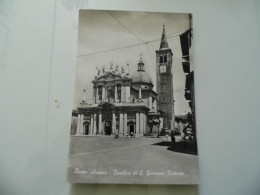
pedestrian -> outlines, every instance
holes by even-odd
[[[134,137],[135,139],[135,135],[133,131],[130,132],[131,138],[133,138]]]
[[[119,138],[119,134],[117,130],[115,134],[115,139]]]
[[[171,131],[171,137],[172,145],[172,149],[174,149],[175,144],[176,140],[175,139],[174,133],[175,132]]]
[[[168,140],[169,134],[169,132],[166,132],[165,135],[167,140]]]

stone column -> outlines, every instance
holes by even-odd
[[[97,102],[96,101],[96,88],[97,87],[93,86],[93,98],[94,102],[93,103]]]
[[[152,98],[153,97],[149,96],[149,108],[152,109]]]
[[[81,131],[83,136],[85,130],[84,129],[84,124],[83,126],[84,118],[84,114],[82,114],[81,127]]]
[[[125,102],[124,90],[125,88],[122,84],[121,89],[121,102]]]
[[[105,86],[104,90],[105,92],[104,97],[104,101],[107,101],[108,100],[107,93],[107,88]]]
[[[93,130],[94,134],[97,134],[97,124],[96,126],[97,122],[97,114],[96,113],[92,114],[94,115],[93,118],[94,119],[93,124],[94,122],[93,126]]]
[[[91,115],[90,128],[90,133],[93,134],[94,132],[94,127],[93,129],[94,125],[93,122],[94,124],[94,117],[92,113]]]
[[[160,117],[160,125],[159,130],[161,131],[163,128],[163,117]]]
[[[103,113],[99,112],[99,133],[103,134],[102,121],[102,114]]]
[[[102,134],[105,135],[105,121],[102,121]]]
[[[96,99],[95,103],[99,103],[99,99],[98,90],[98,85],[96,88]]]
[[[116,133],[116,118],[115,113],[116,112],[112,111],[112,132],[113,134]]]
[[[140,114],[140,120],[139,118],[140,122],[140,130],[139,130],[141,135],[142,133],[143,135],[144,129],[144,114],[142,111]]]
[[[130,86],[126,86],[125,88],[126,92],[126,102],[130,102]]]
[[[120,113],[119,118],[119,134],[123,132],[123,113]]]
[[[102,102],[106,101],[105,100],[105,87],[103,85],[102,90]]]
[[[183,128],[183,123],[179,122],[179,130],[182,136],[184,135]]]
[[[123,133],[124,137],[128,132],[127,131],[127,113],[124,113],[124,129]]]
[[[139,134],[140,132],[140,125],[139,118],[139,114],[137,111],[136,116],[136,134]]]
[[[79,119],[78,117],[79,121],[78,120],[79,124],[79,130],[78,128],[76,129],[80,131],[78,131],[77,135],[83,135],[83,125],[84,115],[82,114],[80,114],[78,115]]]
[[[117,89],[117,85],[115,85],[115,98],[114,96],[115,102],[118,102],[118,98]]]
[[[79,135],[80,133],[80,127],[81,121],[80,123],[81,117],[80,113],[79,115],[78,113],[77,122],[77,130],[76,135]]]
[[[142,90],[140,86],[139,91],[139,99],[142,99]]]
[[[147,122],[147,117],[145,113],[144,114],[144,126],[143,133],[144,135],[147,131],[146,132]]]

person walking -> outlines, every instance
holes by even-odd
[[[176,140],[175,139],[174,133],[172,129],[171,133],[170,137],[171,135],[172,148],[173,149],[174,149]]]

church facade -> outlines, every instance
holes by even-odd
[[[164,128],[170,128],[174,117],[173,108],[172,52],[167,43],[165,32],[165,28],[163,26],[163,30],[160,48],[156,53],[156,58],[157,67],[156,72],[157,92],[154,91],[154,85],[150,76],[146,73],[144,67],[145,65],[141,57],[137,65],[137,70],[134,75],[130,76],[128,70],[129,65],[127,65],[126,71],[123,67],[115,66],[112,63],[107,71],[104,66],[101,70],[99,68],[93,82],[93,102],[91,103],[85,101],[85,97],[84,99],[73,113],[74,123],[71,133],[73,135],[110,135],[117,134],[121,137],[134,134],[135,136],[152,135],[157,135]]]

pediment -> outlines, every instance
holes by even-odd
[[[111,72],[106,72],[105,74],[95,79],[94,82],[108,81],[119,80],[124,78],[120,75],[115,74]]]

